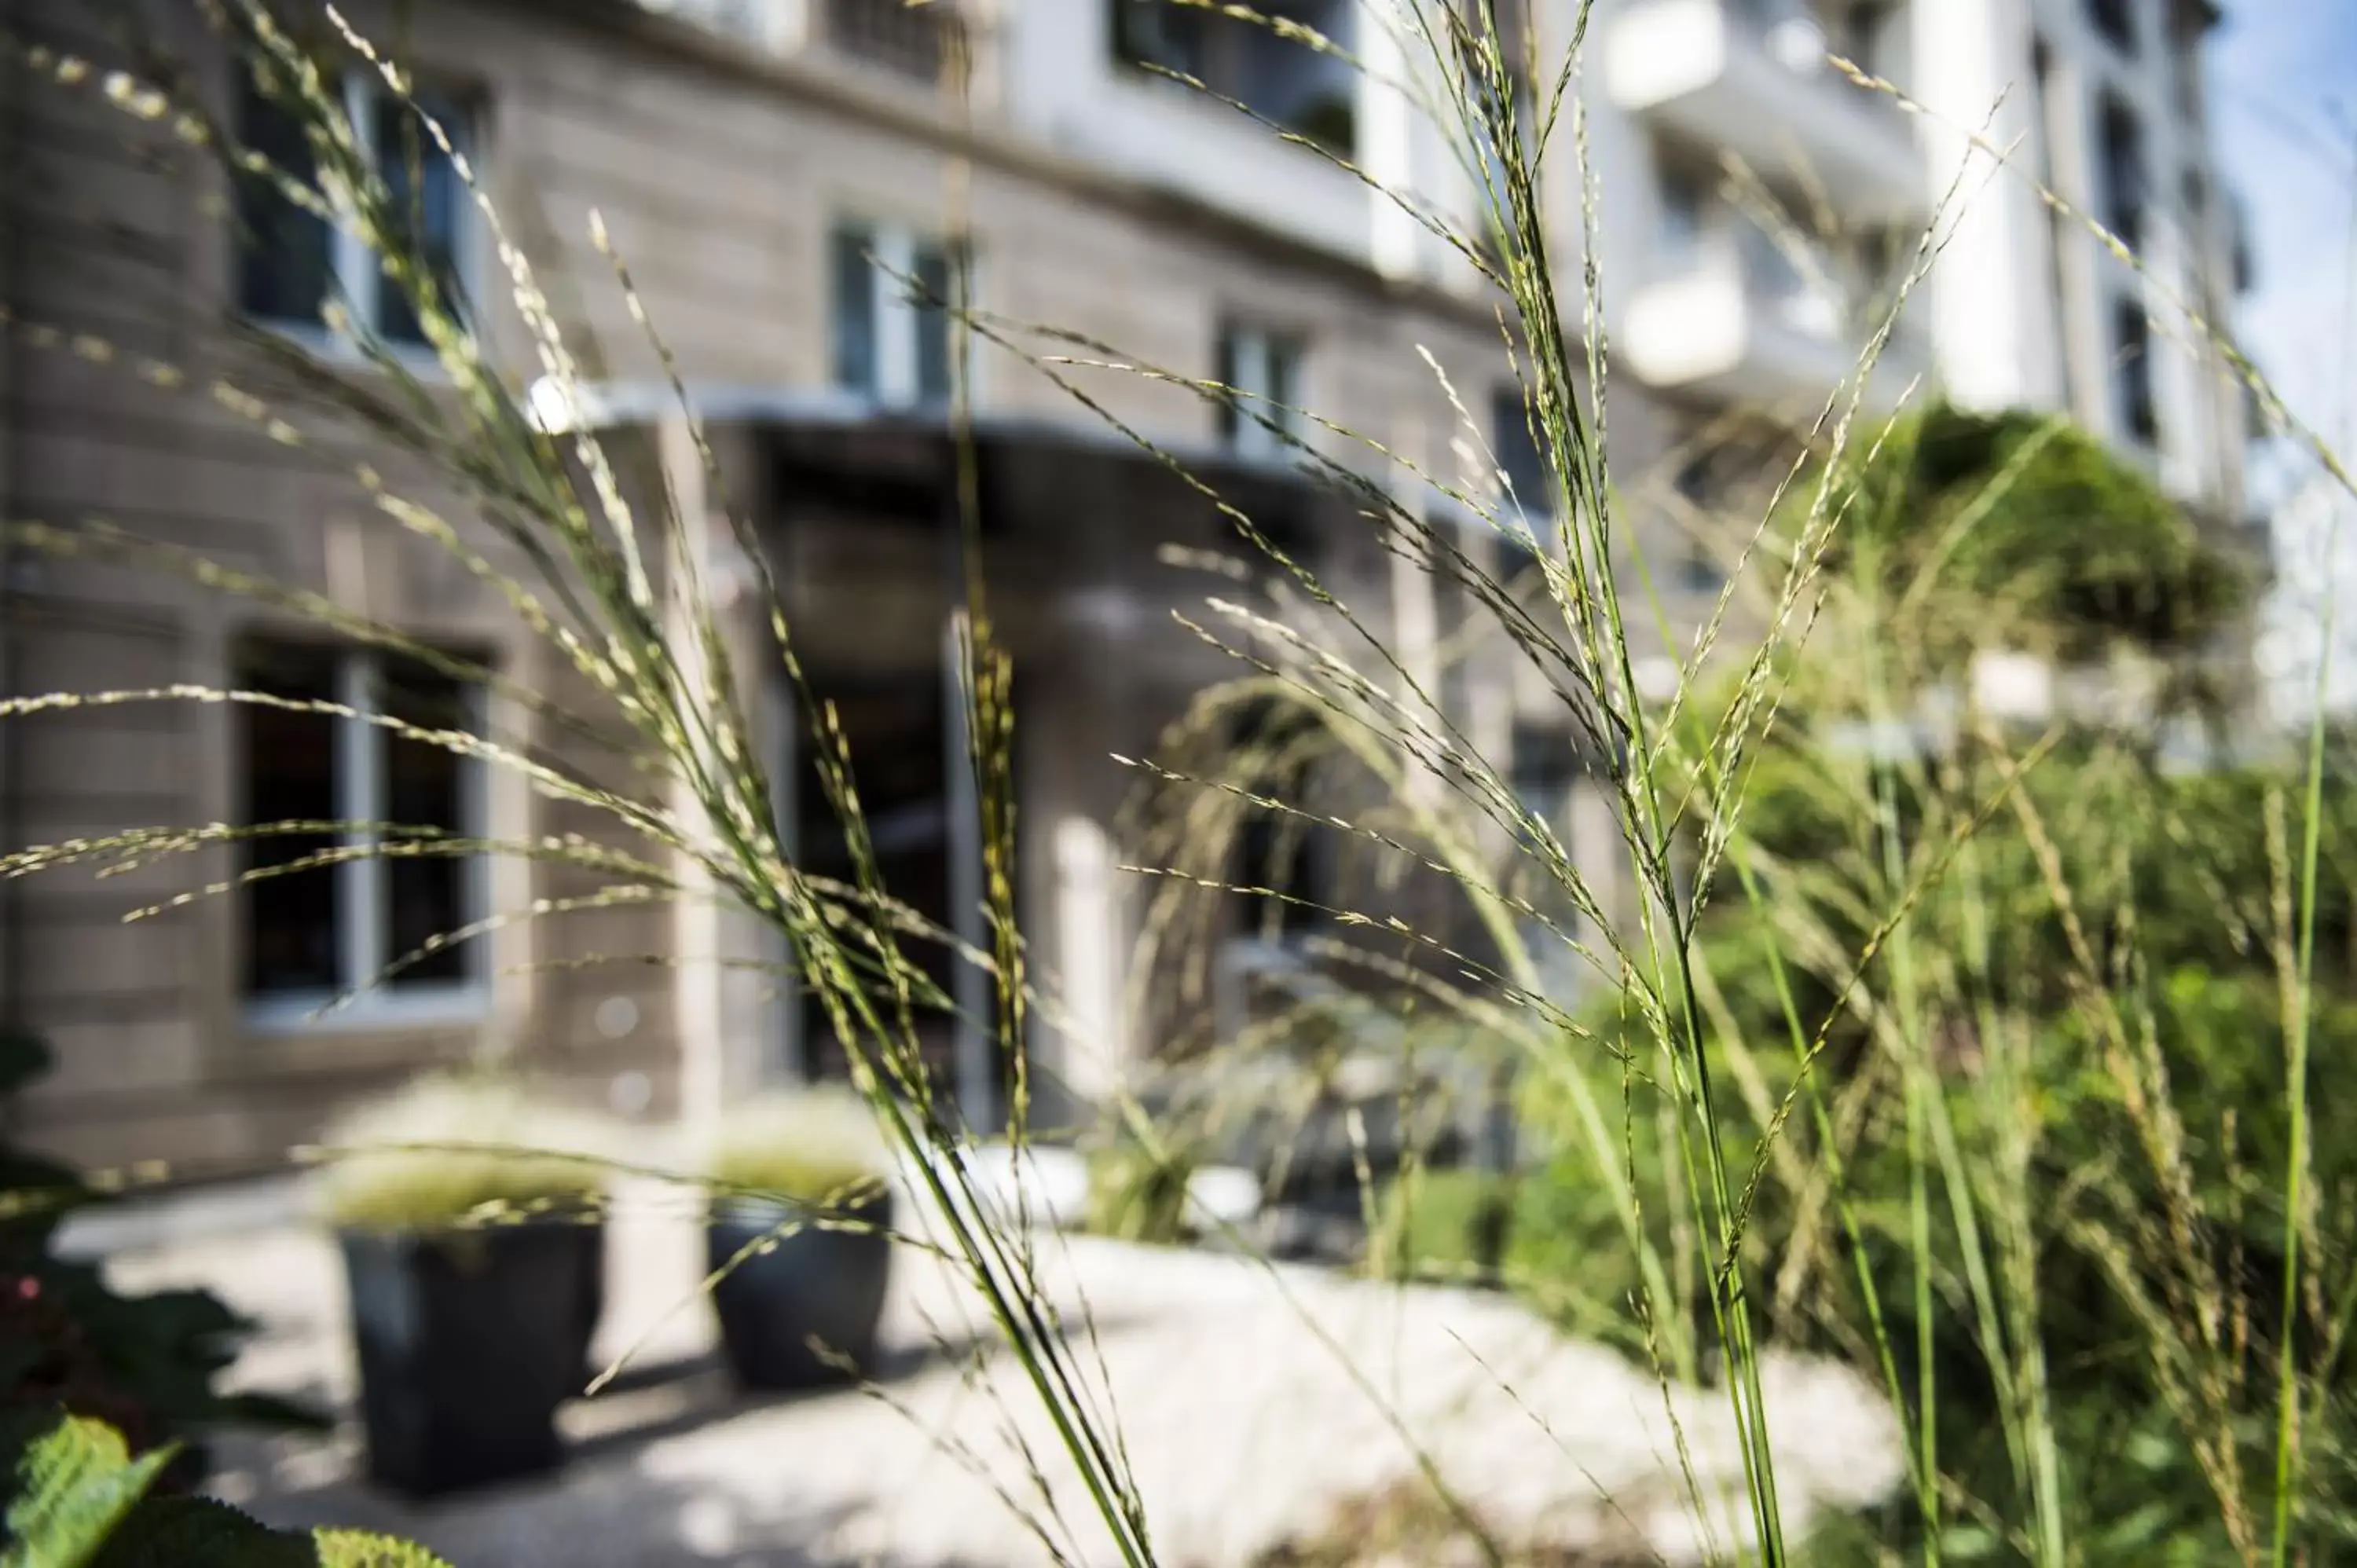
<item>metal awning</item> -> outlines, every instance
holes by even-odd
[[[1308,487],[1320,484],[1318,478],[1297,460],[1243,455],[1198,438],[1154,438],[1154,450],[1095,418],[1061,420],[1037,414],[1007,414],[975,409],[967,415],[964,427],[982,442],[1036,449],[1057,448],[1155,462],[1157,453],[1189,472]],[[951,438],[954,432],[948,409],[889,410],[859,394],[837,389],[759,383],[685,382],[684,410],[705,425],[769,425],[799,430],[878,428]],[[570,392],[544,375],[528,392],[525,407],[534,427],[550,434],[647,427],[675,418],[683,413],[682,394],[667,381],[652,380],[578,383]],[[1426,516],[1485,533],[1491,526],[1466,506],[1427,481],[1415,503]]]

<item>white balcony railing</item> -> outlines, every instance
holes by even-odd
[[[1739,156],[1765,178],[1795,180],[1821,192],[1843,217],[1878,226],[1920,220],[1930,212],[1930,184],[1911,123],[1890,101],[1846,79],[1826,59],[1827,40],[1802,10],[1748,0],[1637,0],[1619,16],[1604,38],[1606,82],[1615,104],[1697,143]]]

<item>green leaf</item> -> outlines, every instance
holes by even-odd
[[[273,1530],[238,1509],[209,1498],[143,1498],[92,1561],[89,1568],[313,1568],[317,1559],[310,1537],[299,1532]]]
[[[1956,1524],[1944,1527],[1939,1532],[1942,1554],[1949,1560],[1958,1562],[1983,1562],[1996,1557],[2004,1545],[2002,1538],[1986,1527],[1975,1524]]]
[[[451,1568],[448,1563],[423,1548],[397,1539],[353,1530],[323,1529],[315,1531],[318,1568]]]
[[[0,1557],[0,1568],[82,1568],[142,1497],[176,1451],[167,1445],[133,1460],[121,1435],[101,1422],[70,1415],[28,1448],[16,1476],[19,1489],[5,1516],[11,1543]]]

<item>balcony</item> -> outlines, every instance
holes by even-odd
[[[968,41],[963,16],[958,6],[944,0],[913,6],[898,0],[819,0],[813,8],[815,41],[843,59],[880,68],[916,81],[938,83],[947,72],[962,70]]]
[[[1793,180],[1823,192],[1842,217],[1869,226],[1921,221],[1930,214],[1928,177],[1908,118],[1896,104],[1848,81],[1824,59],[1825,39],[1803,9],[1772,0],[1636,0],[1603,39],[1605,81],[1614,104],[1681,138],[1740,156],[1764,178]]]
[[[1641,381],[1659,391],[1756,409],[1790,420],[1811,419],[1855,371],[1878,317],[1849,301],[1866,292],[1850,288],[1833,264],[1813,277],[1795,266],[1763,231],[1731,218],[1701,243],[1688,265],[1640,287],[1623,313],[1617,342],[1618,360]],[[1931,354],[1903,317],[1873,370],[1861,407],[1870,413],[1890,413],[1910,382],[1927,372]]]
[[[706,29],[780,56],[823,54],[825,58],[911,84],[936,86],[962,67],[971,43],[965,15],[952,0],[913,5],[900,0],[639,0],[649,10],[675,16]]]

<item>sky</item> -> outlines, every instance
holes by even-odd
[[[2249,206],[2259,266],[2259,290],[2244,306],[2240,326],[2271,376],[2307,419],[2348,424],[2338,413],[2357,338],[2346,301],[2352,219],[2357,219],[2357,0],[2225,0],[2227,18],[2213,38],[2209,62],[2212,112],[2226,175]]]
[[[2357,0],[2222,0],[2228,16],[2212,38],[2208,64],[2211,112],[2223,172],[2247,207],[2258,271],[2257,288],[2238,312],[2237,333],[2290,408],[2357,464],[2357,299],[2351,295],[2357,225]],[[2280,719],[2304,718],[2315,698],[2324,600],[2335,600],[2328,686],[2335,707],[2357,708],[2357,517],[2352,507],[2310,483],[2306,493],[2277,508],[2278,590],[2265,618],[2260,650]],[[2297,468],[2276,475],[2277,482],[2302,477]]]

